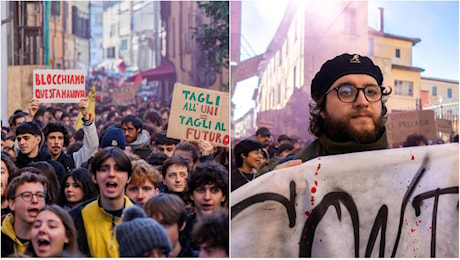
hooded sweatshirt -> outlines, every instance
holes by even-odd
[[[131,152],[139,156],[140,158],[145,159],[149,156],[152,152],[150,145],[150,141],[148,137],[145,133],[141,132],[140,132],[138,136],[137,140],[131,143],[127,143],[127,145],[131,147]]]
[[[1,228],[1,257],[7,257],[13,254],[20,254],[24,253],[26,249],[29,244],[29,241],[23,243],[20,239],[17,238],[14,229],[14,221],[15,219],[11,212],[6,217]]]

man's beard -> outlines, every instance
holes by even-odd
[[[347,142],[349,141],[361,144],[368,144],[372,143],[376,141],[381,137],[384,127],[384,121],[382,117],[375,119],[373,118],[374,129],[370,130],[363,130],[359,131],[352,127],[349,122],[342,119],[334,119],[327,116],[323,123],[325,136],[326,135],[332,140],[338,142]]]

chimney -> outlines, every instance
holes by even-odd
[[[384,31],[384,9],[383,7],[379,7],[380,13],[380,33],[383,33]]]

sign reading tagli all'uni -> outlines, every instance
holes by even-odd
[[[189,86],[177,83],[174,86],[171,110],[168,124],[167,137],[191,141],[198,141],[202,140],[207,141],[216,146],[228,146],[230,141],[229,130],[229,93]]]
[[[40,103],[78,103],[81,98],[85,97],[85,82],[86,78],[83,70],[33,70],[33,98],[38,99]]]

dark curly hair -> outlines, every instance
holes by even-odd
[[[63,134],[64,138],[64,147],[67,147],[69,143],[69,133],[66,126],[61,122],[57,121],[53,121],[55,122],[50,122],[44,127],[42,131],[46,139],[47,139],[49,134],[55,132],[60,132]]]
[[[324,132],[324,120],[320,113],[320,112],[325,110],[326,102],[326,96],[324,95],[321,97],[316,99],[312,98],[312,101],[309,105],[310,111],[310,122],[309,129],[312,134],[318,137]],[[387,118],[387,112],[388,110],[385,104],[387,101],[387,96],[391,94],[393,88],[389,87],[381,87],[382,91],[382,100],[381,98],[382,109],[381,118],[383,119],[383,123],[385,123]]]
[[[221,205],[225,204],[228,199],[228,172],[226,168],[220,164],[214,161],[205,161],[207,162],[198,163],[196,167],[192,171],[190,174],[187,183],[188,191],[191,195],[195,189],[201,186],[209,184],[214,184],[221,190],[223,195],[225,196],[225,200]]]

